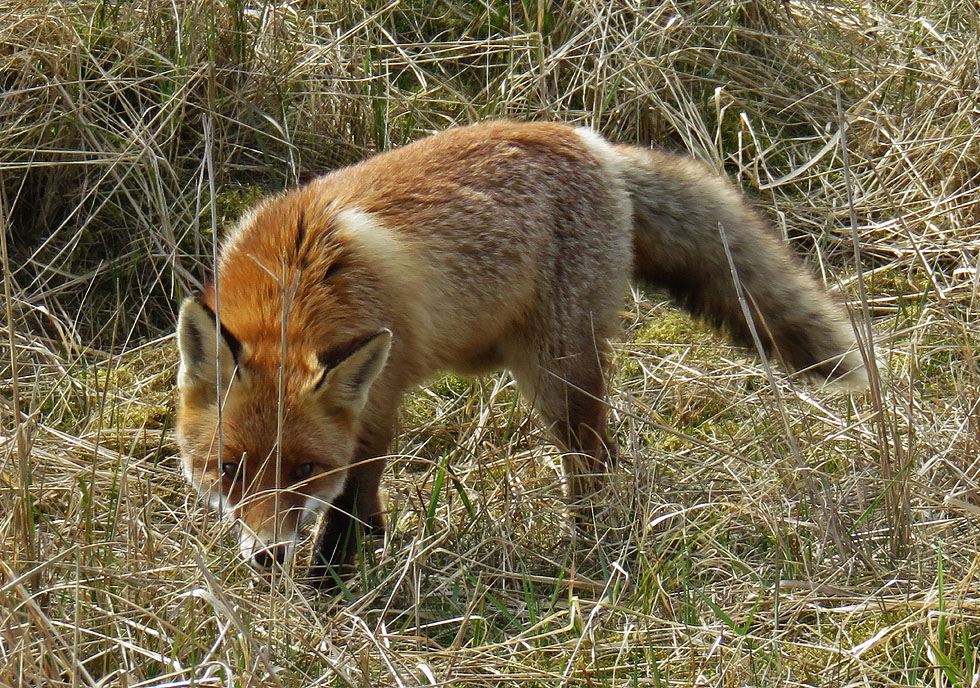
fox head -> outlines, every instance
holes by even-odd
[[[211,505],[240,525],[239,547],[243,559],[262,571],[291,561],[291,552],[303,523],[328,508],[344,487],[347,467],[353,458],[359,422],[371,386],[384,367],[393,335],[386,328],[302,361],[291,360],[264,366],[249,348],[218,323],[211,308],[193,297],[181,305],[177,335],[179,352],[177,434],[185,475]]]

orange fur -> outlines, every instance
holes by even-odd
[[[178,435],[188,475],[200,489],[221,491],[230,511],[254,536],[241,549],[253,562],[263,547],[294,540],[299,520],[289,516],[305,504],[310,512],[330,508],[319,536],[314,572],[347,562],[353,552],[347,539],[352,516],[377,533],[384,526],[377,488],[403,391],[444,369],[471,374],[506,366],[567,453],[570,499],[581,500],[593,493],[616,451],[605,430],[604,370],[628,276],[666,287],[685,305],[746,341],[748,329],[738,304],[717,224],[722,223],[765,347],[793,367],[829,379],[863,382],[863,367],[840,311],[731,187],[689,159],[606,142],[593,132],[561,125],[491,122],[447,131],[332,173],[263,203],[245,217],[224,244],[217,266],[221,329],[213,321],[218,308],[213,287],[183,306],[179,326],[181,363]],[[229,483],[220,466],[238,461],[244,448],[243,466],[255,483]],[[316,478],[300,485],[288,476],[313,463]],[[222,452],[218,453],[216,399],[223,396]],[[258,495],[280,494],[277,508]]]

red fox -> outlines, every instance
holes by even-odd
[[[616,447],[606,432],[605,371],[629,277],[669,292],[681,306],[750,346],[754,337],[741,307],[746,301],[762,346],[793,371],[857,388],[867,385],[866,369],[844,314],[732,186],[694,160],[655,150],[609,143],[591,130],[558,124],[494,121],[446,131],[333,172],[265,201],[245,216],[223,243],[211,287],[182,304],[179,316],[178,440],[187,477],[214,505],[241,524],[240,555],[262,572],[285,564],[304,520],[323,514],[310,573],[313,580],[352,563],[357,533],[383,532],[379,485],[402,394],[441,370],[470,375],[505,367],[562,448],[570,502],[589,499],[616,457]],[[747,296],[738,299],[730,259]]]

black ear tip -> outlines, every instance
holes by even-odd
[[[202,292],[196,292],[187,296],[181,301],[180,312],[182,314],[189,312],[188,309],[198,308],[202,310],[213,320],[216,318],[213,310],[207,303]]]

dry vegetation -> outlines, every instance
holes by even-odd
[[[980,173],[980,22],[976,0],[910,2],[499,0],[132,0],[0,0],[0,207],[4,298],[0,384],[0,684],[32,686],[811,686],[980,685],[980,550],[978,468]],[[734,178],[848,303],[882,371],[873,394],[839,399],[781,378],[771,387],[758,361],[682,318],[655,293],[624,300],[625,329],[611,405],[623,454],[608,531],[596,542],[572,542],[562,519],[557,456],[505,377],[438,381],[410,399],[388,477],[391,534],[339,596],[317,596],[287,579],[264,587],[238,561],[228,531],[193,498],[179,475],[172,432],[175,304],[208,274],[214,227],[224,227],[259,194],[453,124],[499,115],[589,123],[615,139],[689,150]]]

